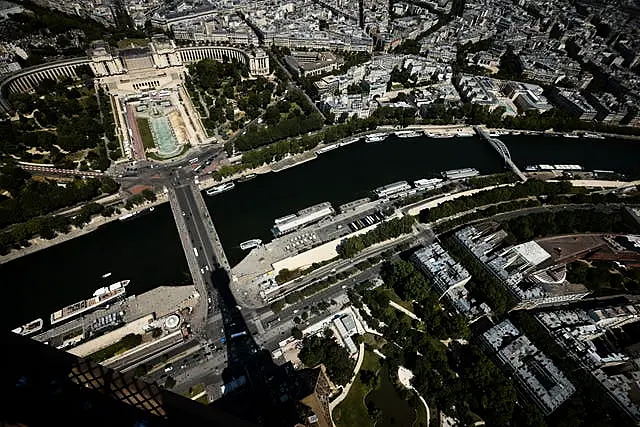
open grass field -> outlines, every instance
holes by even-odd
[[[369,417],[367,409],[365,405],[365,398],[370,391],[370,388],[361,382],[358,376],[349,391],[347,397],[334,409],[333,416],[335,422],[338,427],[357,427],[374,426],[373,420]],[[379,357],[367,350],[360,370],[368,370],[376,372],[380,369]]]
[[[150,149],[155,147],[154,139],[153,138],[150,127],[149,122],[146,118],[142,118],[138,117],[136,120],[137,126],[145,149]]]

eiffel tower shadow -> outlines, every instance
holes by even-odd
[[[213,283],[217,291],[219,309],[222,315],[225,334],[228,366],[222,372],[225,389],[223,396],[211,404],[214,408],[221,408],[243,419],[264,426],[293,426],[299,419],[300,405],[297,398],[296,373],[291,363],[277,365],[273,360],[269,351],[260,348],[251,333],[230,289],[228,273],[223,269],[216,269],[212,274]]]

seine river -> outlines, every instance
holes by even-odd
[[[330,201],[334,206],[369,195],[372,189],[395,181],[434,177],[442,170],[474,166],[484,174],[503,171],[503,164],[499,156],[485,143],[476,138],[431,139],[427,138],[401,139],[391,137],[384,142],[371,144],[357,143],[322,154],[318,159],[284,171],[259,176],[253,180],[238,184],[234,190],[211,197],[204,196],[232,266],[242,258],[243,253],[239,248],[240,242],[253,238],[270,239],[273,220],[313,204]],[[158,286],[179,284],[188,280],[188,269],[169,205],[164,204],[148,215],[128,222],[114,222],[97,231],[0,266],[0,276],[4,294],[0,324],[10,329],[38,317],[43,317],[47,323],[50,312],[65,305],[90,296],[96,288],[123,279],[132,279],[128,294],[138,294]],[[503,136],[515,163],[524,168],[528,164],[552,163],[579,164],[588,169],[614,170],[632,176],[640,176],[640,143],[623,140],[597,140],[528,136]],[[107,272],[113,273],[107,280],[100,277]]]

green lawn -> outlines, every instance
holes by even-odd
[[[358,376],[351,387],[347,396],[335,409],[333,413],[333,419],[338,427],[355,427],[374,426],[373,420],[370,419],[365,403],[365,397],[371,391],[368,387],[362,384]],[[380,367],[378,356],[369,351],[366,351],[361,369],[377,372]]]
[[[427,425],[427,415],[426,410],[424,406],[417,396],[416,392],[413,392],[414,397],[410,401],[411,406],[415,408],[416,412],[416,418],[413,424],[413,427],[423,427]]]
[[[390,300],[398,304],[408,310],[412,312],[413,312],[413,305],[411,302],[403,300],[396,294],[394,290],[390,288],[386,288],[385,291]]]
[[[380,350],[385,345],[387,341],[382,337],[368,333],[365,333],[362,337],[363,342],[371,348],[376,348]]]
[[[151,131],[148,119],[138,117],[136,120],[138,129],[145,149],[150,149],[155,147],[154,140]]]
[[[188,397],[191,398],[192,398],[203,392],[205,389],[205,387],[203,383],[199,383],[192,387],[188,393]]]
[[[142,335],[136,334],[128,334],[119,341],[87,356],[90,359],[98,363],[125,352],[141,344],[142,340]]]

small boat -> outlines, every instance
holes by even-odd
[[[262,244],[262,240],[260,239],[252,239],[241,243],[240,246],[241,249],[244,250],[252,249]]]
[[[416,131],[397,131],[399,132],[395,132],[395,136],[399,138],[414,138],[422,135],[420,133]]]
[[[119,220],[122,221],[126,221],[131,219],[135,217],[138,213],[139,212],[130,212],[119,217]]]
[[[113,274],[110,272],[104,274],[103,273],[102,278],[107,278]]]
[[[475,135],[473,134],[475,133],[471,132],[458,131],[456,134],[457,137],[471,137]]]
[[[41,330],[43,325],[43,320],[40,318],[37,319],[17,328],[13,329],[12,332],[18,334],[25,336],[30,335],[37,332]]]
[[[243,182],[248,181],[258,176],[256,175],[258,174],[252,173],[245,175],[241,177],[236,181],[241,182]]]
[[[387,138],[388,134],[384,133],[374,133],[365,136],[365,140],[367,143],[384,141]]]
[[[207,190],[206,189],[206,194],[210,196],[212,196],[232,189],[236,186],[234,182],[228,182],[211,188]]]
[[[315,151],[316,154],[322,154],[335,149],[339,147],[339,144],[331,144],[333,145],[329,145]]]

